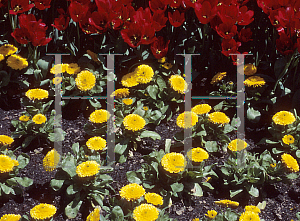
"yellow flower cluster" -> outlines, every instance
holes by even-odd
[[[185,82],[184,78],[179,75],[172,75],[169,80],[169,82],[173,90],[177,91],[179,93],[184,94],[186,91],[188,86],[186,80]]]
[[[18,48],[13,45],[9,44],[4,44],[6,45],[2,45],[0,48],[0,54],[2,54],[4,56],[8,56],[14,54],[16,51],[17,53]]]
[[[283,125],[283,126],[294,123],[296,119],[294,115],[293,114],[293,113],[286,111],[279,111],[281,112],[277,112],[272,118],[273,122],[278,125]]]
[[[58,164],[60,159],[60,155],[58,153],[55,149],[53,149],[47,153],[43,160],[43,166],[45,170],[49,172],[54,170],[54,168],[55,170]]]
[[[170,173],[178,173],[184,171],[185,167],[185,160],[184,156],[180,153],[179,153],[171,152],[173,153],[168,153],[164,155],[161,161],[161,164],[164,169]]]
[[[49,94],[47,90],[36,88],[37,89],[32,89],[28,90],[25,94],[25,96],[31,100],[36,100],[34,99],[40,100],[48,98]]]
[[[255,65],[251,64],[245,64],[244,67],[244,74],[248,76],[254,75],[257,71],[257,67]],[[238,69],[238,72],[241,72],[241,70],[240,70],[242,66],[241,65]]]
[[[47,120],[46,116],[42,114],[36,114],[32,119],[32,121],[36,124],[42,124],[46,122]]]
[[[282,139],[283,143],[288,145],[293,144],[295,140],[293,136],[291,135],[285,135]]]
[[[7,214],[3,215],[0,219],[0,221],[19,221],[21,219],[21,215],[17,214],[19,215],[13,214]]]
[[[8,136],[4,135],[0,135],[0,145],[9,145],[13,143],[14,141],[14,139]]]
[[[202,162],[202,161],[207,159],[209,158],[209,154],[203,149],[199,147],[195,148],[193,148],[189,151],[188,151],[187,155],[189,159],[195,162]]]
[[[94,74],[89,71],[85,70],[86,71],[81,71],[77,76],[75,80],[77,88],[82,91],[87,91],[92,89],[95,86],[96,82],[96,78]]]
[[[28,63],[26,59],[21,57],[22,56],[16,55],[10,55],[12,56],[8,57],[7,61],[6,61],[8,66],[15,70],[21,70],[27,67],[28,67]]]
[[[42,220],[47,219],[53,217],[53,216],[56,212],[56,207],[50,204],[49,204],[42,203],[34,207],[30,210],[30,214],[33,219]]]
[[[242,213],[239,219],[239,221],[250,221],[248,220],[255,221],[260,221],[259,215],[257,213],[250,211],[246,211]]]
[[[0,173],[5,173],[13,171],[13,170],[15,166],[19,166],[19,162],[18,161],[13,159],[8,156],[1,154],[0,157]]]
[[[248,87],[261,87],[267,83],[265,82],[264,78],[257,76],[251,76],[247,78],[244,82],[244,84]]]
[[[123,99],[122,102],[126,105],[131,105],[133,102],[133,100],[129,98],[125,98],[127,99]]]
[[[134,209],[133,213],[133,217],[135,221],[154,221],[158,219],[159,213],[158,209],[154,206],[150,204],[141,204]]]
[[[26,122],[30,120],[30,117],[26,115],[21,115],[19,118],[20,121]]]
[[[130,93],[128,88],[121,88],[116,90],[112,93],[111,97],[113,97],[114,95],[115,99],[124,98],[128,96],[129,96]]]
[[[63,73],[66,72],[71,75],[76,74],[78,74],[80,72],[80,68],[77,63],[73,63],[69,64],[57,64],[53,66],[50,70],[50,73],[55,74]]]
[[[158,195],[160,194],[152,193],[146,193],[145,196],[144,196],[147,202],[147,203],[152,204],[156,206],[158,205],[162,205],[163,204],[163,200],[162,196]]]
[[[89,139],[88,140],[86,143],[87,147],[92,150],[103,150],[106,146],[106,140],[100,137],[96,136],[97,137],[93,137]]]
[[[128,201],[131,201],[136,200],[143,196],[145,193],[145,189],[141,186],[135,183],[131,183],[133,184],[129,184],[121,188],[119,192],[120,196]]]
[[[225,113],[221,112],[216,112],[212,113],[208,115],[209,119],[209,121],[210,121],[215,124],[219,124],[223,125],[228,123],[230,122],[230,118],[228,116],[227,117]]]
[[[101,210],[100,207],[96,207],[88,216],[86,220],[87,221],[99,221],[100,219],[100,214]]]
[[[211,219],[215,218],[217,216],[217,212],[214,210],[210,210],[206,212],[208,213],[204,215]]]
[[[149,83],[152,79],[154,75],[154,73],[153,68],[148,65],[146,65],[142,64],[144,65],[139,65],[134,71],[123,76],[121,80],[122,85],[126,87],[133,87],[138,85],[139,84],[145,84]]]
[[[250,211],[255,213],[259,213],[262,211],[256,206],[250,205],[246,205],[248,206],[245,206],[245,211]]]
[[[194,126],[195,126],[198,121],[198,117],[196,113],[187,111],[186,111],[182,113],[177,117],[177,118],[176,122],[179,127],[182,128],[190,128]]]
[[[140,116],[136,114],[129,114],[123,119],[123,123],[125,127],[127,130],[136,131],[143,129],[146,124],[146,121]]]
[[[248,144],[244,141],[240,139],[237,139],[233,140],[229,143],[228,148],[229,149],[232,151],[238,151],[242,150],[246,148]]]
[[[227,73],[228,72],[219,72],[215,75],[214,75],[210,83],[213,84],[215,84],[219,82],[225,77],[226,77]]]
[[[76,169],[76,173],[77,173],[79,177],[90,177],[95,175],[99,172],[100,168],[100,165],[95,161],[87,161],[78,165]]]
[[[289,154],[284,153],[281,157],[282,164],[283,162],[285,166],[292,172],[298,172],[299,170],[299,166],[297,160],[294,158]]]
[[[107,110],[101,109],[100,110],[96,110],[92,113],[91,114],[89,118],[89,120],[93,123],[102,123],[107,122],[110,116],[109,112]]]
[[[218,205],[222,205],[227,207],[230,206],[235,207],[239,206],[239,203],[235,201],[227,200],[219,200],[221,201],[216,201],[214,202]]]
[[[212,109],[210,105],[206,104],[199,104],[201,105],[197,105],[192,108],[191,111],[197,114],[198,115],[202,115],[207,113],[210,112],[211,108]]]

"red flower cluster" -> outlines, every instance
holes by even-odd
[[[13,33],[10,34],[20,43],[23,44],[27,44],[30,42],[35,46],[42,46],[47,44],[53,39],[51,38],[46,38],[46,32],[47,28],[45,23],[44,22],[43,24],[41,19],[37,21],[36,20],[35,16],[33,14],[29,14],[27,15],[23,14],[19,16],[19,22],[20,28],[16,28]]]
[[[254,19],[253,17],[254,13],[252,10],[248,10],[247,6],[242,6],[249,1],[233,0],[224,0],[220,1],[216,0],[200,0],[202,1],[197,1],[190,7],[193,7],[200,23],[205,24],[210,23],[212,28],[223,38],[222,45],[222,53],[226,56],[230,56],[230,54],[241,54],[237,49],[241,46],[241,42],[247,42],[253,40],[251,39],[252,33],[250,28],[244,28],[238,31],[238,25],[243,26],[249,25]],[[235,56],[231,58],[235,61]]]
[[[298,47],[298,51],[300,52],[300,46],[299,42],[300,34],[300,1],[296,0],[257,0],[258,7],[261,7],[264,12],[269,15],[269,18],[273,26],[275,26],[279,34],[279,38],[276,41],[277,50],[281,53],[285,55],[293,53],[294,49]],[[296,43],[296,41],[295,34],[298,38]],[[294,38],[295,41],[293,42]]]
[[[50,8],[50,6],[51,0],[33,0],[34,4],[29,4],[29,0],[11,0],[11,10],[9,10],[9,13],[15,15],[20,14],[29,10],[34,7],[34,6],[40,10],[45,10],[46,8]],[[0,9],[2,5],[1,6],[1,1],[0,4]]]

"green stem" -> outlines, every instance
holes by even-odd
[[[79,23],[77,23],[77,26],[76,24],[77,28],[78,42],[78,53],[80,50],[80,36]]]

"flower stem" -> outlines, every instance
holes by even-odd
[[[78,53],[80,50],[80,36],[79,23],[77,23],[77,26],[76,24],[77,28],[78,42]]]

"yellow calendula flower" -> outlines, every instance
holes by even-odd
[[[152,79],[154,74],[153,68],[148,65],[140,65],[136,68],[135,73],[135,75],[138,83],[145,84],[149,83]]]
[[[30,120],[30,117],[26,115],[21,115],[19,118],[20,121],[26,122]]]
[[[52,81],[54,85],[61,84],[62,80],[62,77],[57,77],[53,78],[53,79]]]
[[[0,61],[4,60],[5,56],[2,54],[0,54]]]
[[[269,165],[273,168],[277,167],[276,166],[276,163],[272,163]]]
[[[294,158],[289,154],[284,153],[281,157],[281,160],[284,165],[285,163],[286,168],[287,168],[292,172],[298,172],[299,170],[299,166],[297,160]]]
[[[213,84],[220,82],[225,76],[226,78],[227,72],[219,72],[215,75],[214,75],[210,83]]]
[[[0,145],[9,145],[13,143],[14,141],[14,139],[8,136],[4,135],[0,135]]]
[[[214,202],[218,205],[222,205],[227,207],[230,206],[235,207],[239,206],[239,203],[235,201],[227,200],[219,200],[221,201],[216,201]]]
[[[31,100],[36,100],[34,99],[40,100],[48,98],[49,94],[47,90],[36,88],[38,89],[32,89],[28,90],[25,94],[25,96]]]
[[[170,63],[165,63],[161,66],[164,68],[168,70],[172,68],[174,66]]]
[[[123,123],[125,127],[127,130],[136,131],[143,129],[146,124],[146,121],[140,116],[136,114],[129,114],[123,119]]]
[[[89,118],[89,120],[93,123],[102,123],[107,122],[110,116],[109,112],[107,110],[101,109],[100,110],[96,110],[92,113],[91,114]]]
[[[226,124],[230,122],[230,118],[224,113],[222,112],[215,112],[213,113],[212,113],[208,115],[209,119],[209,121],[215,124]]]
[[[103,150],[106,146],[106,140],[100,137],[96,136],[91,138],[86,142],[87,147],[92,150]]]
[[[157,62],[161,63],[165,63],[166,61],[166,57],[163,57],[157,60],[159,61]]]
[[[260,213],[261,211],[257,206],[249,205],[247,206],[245,206],[245,211],[250,211],[256,213]]]
[[[86,220],[87,221],[99,221],[100,219],[100,214],[101,210],[100,207],[96,207],[88,216]]]
[[[193,112],[186,111],[180,114],[179,115],[176,120],[177,126],[179,126],[181,128],[190,128],[194,126],[198,122],[198,118],[197,114],[196,114]]]
[[[50,73],[55,74],[63,73],[67,71],[66,70],[68,66],[68,64],[57,64],[55,65],[50,69]]]
[[[245,64],[244,67],[244,74],[248,76],[254,75],[257,71],[257,67],[255,65],[251,64]],[[242,70],[242,66],[239,66],[238,68],[238,72],[241,73],[243,69]]]
[[[197,105],[192,108],[191,111],[199,115],[202,115],[207,113],[210,112],[211,108],[212,109],[210,105],[206,104],[199,104],[201,105]]]
[[[147,202],[147,203],[152,204],[156,206],[158,205],[162,205],[163,203],[163,197],[158,194],[154,193],[146,193],[145,196],[144,196]]]
[[[123,99],[122,102],[126,105],[131,105],[133,102],[133,100],[129,98],[125,98],[127,99]]]
[[[47,120],[46,116],[42,114],[36,114],[32,119],[32,121],[36,124],[42,124],[46,122]]]
[[[211,219],[215,218],[217,216],[217,212],[214,210],[210,210],[206,212],[208,213],[204,215]]]
[[[7,173],[13,171],[13,169],[15,166],[19,166],[19,164],[17,160],[14,160],[8,156],[1,154],[0,157],[0,173]]]
[[[122,88],[115,90],[111,95],[111,97],[115,97],[115,99],[124,98],[129,96],[130,92],[128,88]]]
[[[81,71],[77,76],[75,80],[77,86],[79,90],[83,91],[87,91],[92,89],[95,86],[96,82],[96,78],[94,74],[89,71],[84,70],[86,71]]]
[[[49,172],[55,170],[59,162],[60,158],[60,156],[58,152],[54,149],[53,149],[47,153],[43,160],[43,166],[45,170]]]
[[[78,165],[76,169],[76,173],[77,173],[79,177],[88,177],[96,175],[99,171],[100,169],[100,165],[95,161],[87,161]]]
[[[239,219],[239,221],[251,221],[249,220],[254,221],[260,221],[259,215],[256,213],[251,211],[247,211],[243,213],[242,213]]]
[[[199,218],[195,218],[191,221],[200,221],[200,219]]]
[[[34,207],[30,210],[30,214],[33,219],[42,220],[47,219],[53,217],[53,216],[56,212],[57,211],[56,207],[50,204],[48,204],[42,203]]]
[[[252,77],[248,77],[244,82],[244,84],[248,87],[261,87],[267,83],[265,82],[264,78],[257,76],[250,76]]]
[[[9,44],[4,44],[6,45],[2,45],[0,48],[0,54],[5,55],[3,56],[8,56],[14,54],[16,51],[17,53],[18,48],[13,45]]]
[[[291,135],[285,135],[282,139],[283,143],[289,145],[294,143],[294,141],[295,141],[293,136]]]
[[[244,141],[240,139],[237,139],[233,140],[229,143],[228,148],[229,149],[232,151],[238,151],[242,150],[246,148],[248,144]]]
[[[183,77],[182,77],[179,75],[172,75],[169,80],[169,82],[173,90],[177,91],[179,93],[184,94],[187,89],[187,85],[188,86],[186,82]]]
[[[294,117],[293,113],[286,111],[279,111],[281,112],[277,112],[272,118],[272,119],[275,124],[282,125],[286,125],[294,123],[296,120],[295,115]]]
[[[137,80],[136,76],[136,72],[133,72],[129,73],[123,76],[121,80],[122,85],[125,87],[133,87],[138,85],[140,83]]]
[[[164,155],[161,161],[161,164],[164,169],[165,170],[171,173],[178,173],[184,171],[185,167],[185,160],[184,155],[183,155],[180,153],[171,152],[173,153],[168,153]]]
[[[146,106],[143,107],[143,109],[146,111],[150,109]]]
[[[80,68],[77,63],[70,63],[72,64],[68,64],[66,68],[66,72],[71,75],[76,74],[78,74],[80,72]]]
[[[158,209],[154,206],[150,204],[141,204],[134,209],[133,213],[133,217],[135,221],[154,221],[158,219],[159,213]]]
[[[128,201],[131,201],[136,200],[143,196],[145,194],[145,190],[142,186],[135,183],[131,183],[121,188],[119,192],[120,196]]]
[[[16,55],[12,55],[8,57],[7,61],[6,61],[8,66],[15,70],[21,70],[27,67],[28,67],[28,63],[26,59],[21,57],[22,56]]]
[[[189,151],[188,151],[187,155],[189,159],[195,162],[202,162],[202,161],[207,159],[209,158],[209,154],[203,149],[199,147],[195,148],[193,148]]]
[[[0,219],[0,221],[19,221],[21,219],[21,215],[17,214],[18,215],[14,214],[4,214]]]

